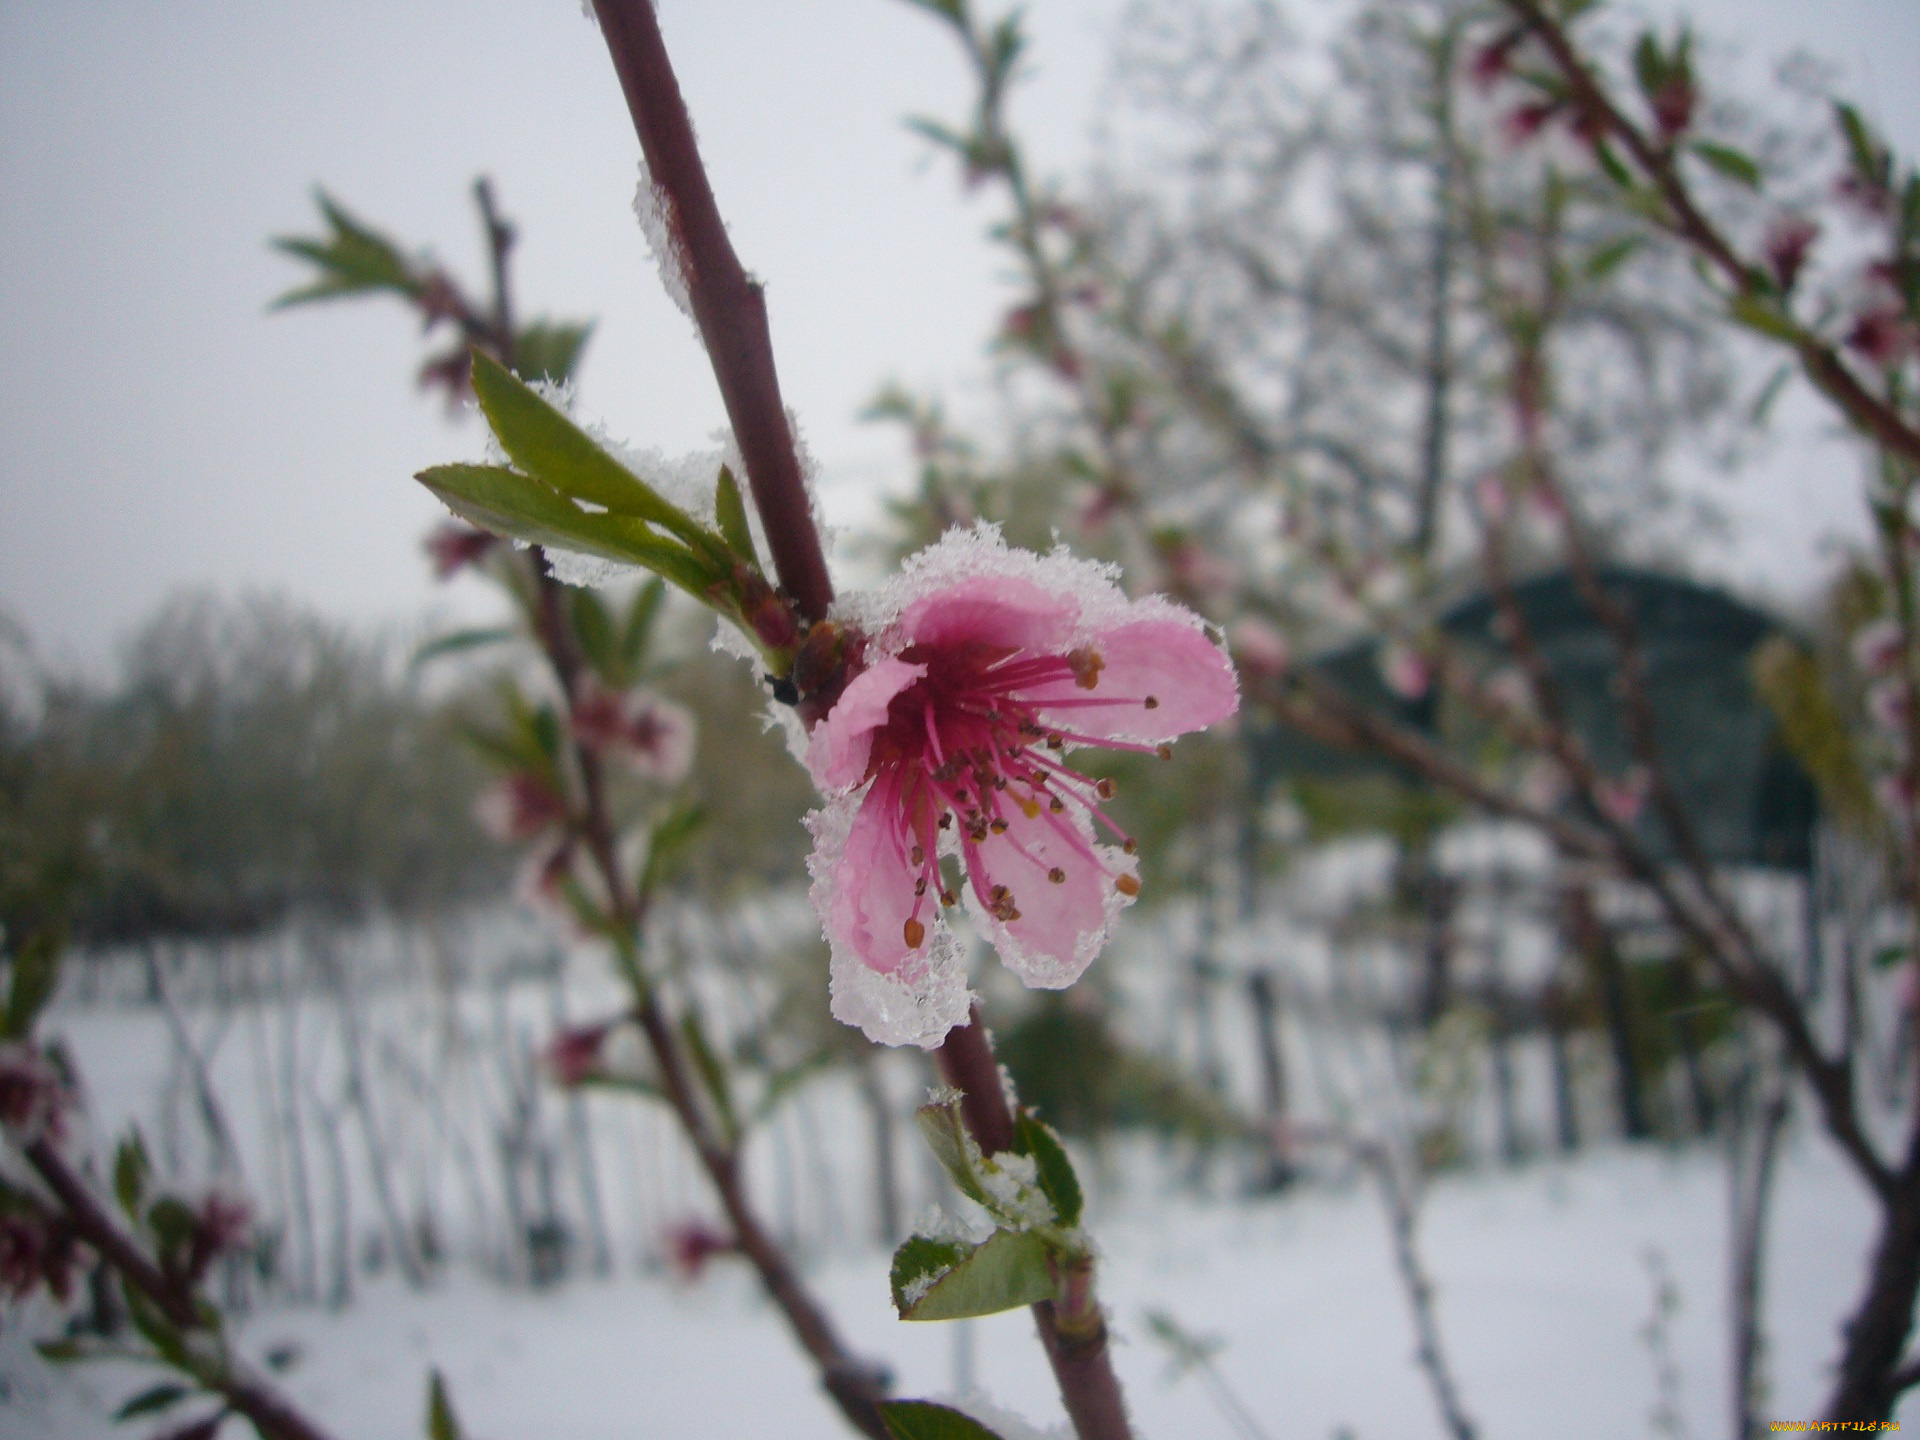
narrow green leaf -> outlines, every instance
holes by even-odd
[[[640,884],[640,891],[643,895],[649,892],[671,873],[673,868],[682,857],[687,846],[707,818],[705,808],[698,805],[685,805],[676,808],[655,826],[649,838],[648,853]]]
[[[518,632],[511,627],[489,627],[458,630],[424,643],[410,659],[410,666],[418,668],[433,660],[501,643],[515,638]]]
[[[963,1194],[979,1203],[986,1204],[987,1196],[974,1167],[980,1152],[965,1129],[958,1098],[922,1106],[916,1112],[916,1122],[933,1154]]]
[[[1874,970],[1888,970],[1904,964],[1912,958],[1913,952],[1909,946],[1896,944],[1883,947],[1873,955],[1871,963]]]
[[[594,590],[576,586],[567,594],[576,637],[589,666],[602,678],[618,689],[622,681],[617,674],[619,659],[612,617],[605,603]]]
[[[433,467],[415,476],[456,514],[488,531],[533,544],[597,556],[650,569],[705,602],[709,588],[722,578],[684,546],[662,537],[634,518],[582,511],[567,498],[538,480],[505,468],[462,464]]]
[[[716,486],[715,509],[721,536],[734,554],[749,565],[758,565],[745,507],[738,483],[728,466],[723,464],[720,468]]]
[[[427,1440],[462,1440],[462,1432],[453,1410],[441,1371],[436,1368],[430,1372],[426,1426]]]
[[[1758,428],[1764,426],[1770,417],[1771,411],[1779,395],[1798,370],[1794,362],[1784,362],[1774,370],[1758,393],[1749,410],[1749,423]]]
[[[692,1059],[727,1131],[737,1136],[739,1127],[730,1085],[726,1070],[708,1042],[697,1014],[691,1010],[682,1019],[682,1033]]]
[[[85,1352],[79,1341],[69,1338],[35,1341],[34,1347],[41,1357],[51,1363],[62,1364],[70,1363],[84,1358]]]
[[[900,1263],[907,1246],[896,1252],[894,1275],[905,1279],[894,1286],[894,1302],[902,1319],[916,1322],[968,1318],[998,1313],[1054,1298],[1057,1290],[1049,1262],[1049,1244],[1037,1231],[998,1230],[986,1242],[971,1248],[954,1241],[953,1247],[964,1252],[960,1257],[937,1268],[904,1269]],[[932,1250],[923,1250],[909,1258],[909,1266],[934,1259]]]
[[[620,642],[621,655],[628,672],[635,677],[639,675],[644,664],[654,622],[665,599],[664,583],[656,577],[649,580],[637,590],[627,614]]]
[[[1603,170],[1614,183],[1623,189],[1633,189],[1634,182],[1630,173],[1610,144],[1603,139],[1595,143],[1594,152]]]
[[[4,1017],[0,1019],[6,1038],[19,1039],[28,1036],[40,1013],[52,996],[58,981],[61,942],[53,932],[41,931],[28,936],[11,959],[10,980]]]
[[[931,1401],[881,1401],[878,1407],[892,1440],[1001,1440],[1000,1436],[958,1410]]]
[[[1642,94],[1649,99],[1656,98],[1667,77],[1667,63],[1653,34],[1649,31],[1641,34],[1634,47],[1632,58],[1635,77]]]
[[[1798,344],[1800,335],[1796,325],[1773,302],[1752,294],[1742,294],[1733,297],[1729,303],[1729,315],[1738,323],[1757,332],[1790,344]]]
[[[122,1290],[129,1317],[136,1330],[150,1343],[162,1358],[177,1368],[192,1370],[191,1361],[178,1329],[141,1290],[123,1281]]]
[[[1016,1112],[1016,1152],[1035,1159],[1039,1184],[1053,1206],[1060,1225],[1071,1228],[1079,1223],[1084,1207],[1083,1193],[1072,1164],[1055,1132],[1023,1107]]]
[[[1757,163],[1744,153],[1734,148],[1707,141],[1694,141],[1690,147],[1694,154],[1722,175],[1756,192],[1762,188],[1763,178]]]
[[[113,1183],[117,1201],[129,1219],[137,1219],[151,1172],[151,1163],[141,1134],[136,1127],[117,1147],[113,1167]]]
[[[519,468],[562,494],[655,524],[688,541],[700,534],[702,527],[631,472],[556,407],[484,352],[476,350],[473,357],[473,384],[477,398],[501,446]]]
[[[145,1226],[153,1235],[163,1253],[183,1249],[190,1244],[197,1229],[198,1221],[193,1209],[176,1196],[163,1195],[148,1207],[145,1218]]]
[[[129,1399],[115,1413],[115,1421],[123,1421],[167,1409],[192,1393],[186,1386],[168,1382],[155,1385]]]
[[[1644,245],[1644,237],[1639,235],[1624,235],[1616,238],[1599,247],[1588,259],[1585,266],[1585,272],[1588,279],[1596,282],[1603,281]]]
[[[562,383],[570,379],[594,327],[591,322],[582,324],[559,324],[541,320],[525,326],[515,338],[515,361],[520,373],[530,378]]]

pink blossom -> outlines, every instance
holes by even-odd
[[[1268,679],[1277,678],[1285,673],[1291,663],[1291,649],[1285,636],[1263,620],[1249,615],[1234,625],[1231,637],[1231,648],[1236,661],[1243,670]]]
[[[253,1218],[251,1207],[243,1196],[225,1190],[213,1190],[206,1195],[199,1206],[186,1271],[189,1283],[198,1283],[216,1258],[246,1245],[251,1237]]]
[[[1428,658],[1412,648],[1397,641],[1388,645],[1382,654],[1380,662],[1382,677],[1388,688],[1403,699],[1417,699],[1426,693],[1432,682],[1432,665]]]
[[[433,563],[435,578],[444,581],[468,566],[477,563],[501,543],[496,536],[460,523],[449,522],[436,527],[422,543]]]
[[[1847,344],[1872,363],[1884,367],[1896,365],[1907,357],[1915,348],[1915,334],[1900,308],[1893,303],[1878,306],[1859,315],[1847,338]]]
[[[0,1042],[0,1126],[24,1145],[45,1135],[59,1139],[66,1090],[59,1073],[35,1047],[23,1042]]]
[[[1159,596],[1130,602],[1115,584],[1115,570],[1056,552],[1045,557],[1007,548],[995,527],[955,530],[910,560],[886,587],[843,606],[844,622],[867,635],[866,664],[813,731],[807,761],[829,804],[813,814],[812,897],[832,949],[834,1014],[882,1043],[934,1044],[966,1016],[969,999],[960,947],[942,912],[960,901],[1003,959],[1028,985],[1061,989],[1082,974],[1105,943],[1119,910],[1139,893],[1133,842],[1100,810],[1114,788],[1071,767],[1065,752],[1082,746],[1165,755],[1171,738],[1222,721],[1238,708],[1233,665],[1196,616]],[[955,862],[956,885],[941,868],[943,855]],[[1097,825],[1121,844],[1101,844]]]
[[[665,1237],[669,1262],[678,1278],[687,1283],[697,1281],[710,1261],[717,1257],[738,1252],[738,1245],[734,1240],[701,1219],[688,1219],[668,1228]]]
[[[1900,625],[1892,619],[1879,619],[1864,625],[1852,638],[1850,648],[1855,664],[1864,672],[1873,676],[1883,676],[1896,669],[1905,651],[1905,641]]]
[[[1602,779],[1596,786],[1594,799],[1604,815],[1620,824],[1630,825],[1637,819],[1642,810],[1651,787],[1651,778],[1643,767],[1635,764],[1619,779]]]
[[[544,778],[527,771],[519,771],[509,775],[484,792],[474,804],[475,817],[486,831],[497,839],[507,841],[530,839],[566,822],[568,816],[564,801]]]
[[[1783,291],[1790,291],[1794,286],[1812,245],[1819,235],[1819,226],[1805,215],[1785,214],[1776,217],[1768,227],[1763,240],[1763,249],[1770,270]]]
[[[684,779],[692,763],[695,729],[693,717],[684,707],[642,688],[618,694],[591,680],[584,682],[571,710],[572,732],[583,744],[621,760],[637,772],[670,786]]]
[[[603,1061],[602,1050],[607,1036],[617,1022],[607,1021],[597,1024],[567,1029],[560,1032],[550,1041],[542,1057],[542,1062],[557,1084],[569,1088],[579,1086],[601,1072]]]

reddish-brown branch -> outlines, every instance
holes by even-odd
[[[1656,143],[1613,103],[1562,26],[1538,0],[1503,0],[1545,47],[1590,131],[1617,139],[1656,187],[1670,214],[1666,228],[1708,260],[1737,294],[1755,293],[1759,271],[1744,261],[1696,203],[1676,164],[1674,149]],[[1920,433],[1891,405],[1867,389],[1832,346],[1803,331],[1794,345],[1806,377],[1875,443],[1912,464],[1920,464]]]
[[[780,582],[806,620],[822,619],[832,601],[832,589],[792,431],[781,399],[762,287],[746,273],[734,251],[700,159],[690,119],[662,38],[651,0],[594,0],[594,7],[639,137],[650,175],[666,203],[669,234],[679,242],[692,307],[737,440]]]
[[[203,1320],[191,1291],[173,1282],[120,1228],[52,1144],[43,1137],[24,1146],[26,1158],[60,1204],[79,1237],[133,1288],[183,1331],[200,1328]],[[271,1440],[329,1440],[328,1436],[267,1385],[230,1367],[204,1382]]]
[[[1032,1308],[1041,1342],[1055,1373],[1064,1406],[1080,1440],[1126,1440],[1131,1434],[1124,1398],[1112,1366],[1105,1321],[1093,1291],[1090,1264],[1063,1273],[1059,1300],[1035,1304]],[[1012,1150],[1016,1130],[989,1035],[976,1005],[966,1026],[955,1028],[933,1055],[945,1083],[960,1091],[962,1115],[976,1143],[986,1155]]]

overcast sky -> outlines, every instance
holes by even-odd
[[[722,411],[687,321],[662,297],[630,210],[638,150],[601,40],[573,0],[342,0],[294,7],[247,0],[0,0],[0,609],[26,627],[44,659],[99,670],[120,638],[169,591],[186,584],[283,589],[338,615],[371,621],[484,603],[479,595],[433,590],[416,548],[437,509],[408,476],[423,465],[477,454],[479,435],[413,389],[418,334],[397,306],[372,302],[268,316],[265,304],[300,276],[266,238],[315,228],[309,187],[320,182],[351,208],[478,279],[481,258],[467,187],[485,171],[522,231],[517,270],[522,313],[599,318],[583,373],[582,408],[628,439],[672,451],[705,445]],[[957,56],[934,24],[896,0],[663,0],[662,19],[740,255],[766,281],[784,387],[822,464],[830,514],[855,520],[909,470],[897,435],[857,422],[857,411],[884,378],[964,394],[981,386],[1001,263],[979,237],[992,206],[966,197],[899,122],[909,112],[955,113],[967,97]],[[1800,45],[1828,59],[1909,154],[1920,151],[1920,2],[1902,0],[1703,0],[1688,7],[1705,29],[1740,40],[1758,89],[1769,59]],[[1115,0],[1030,0],[1034,71],[1017,111],[1045,169],[1071,171],[1087,162]],[[1813,582],[1819,533],[1847,523],[1848,489],[1795,517],[1779,463],[1735,505],[1764,536],[1744,553],[1776,589]]]

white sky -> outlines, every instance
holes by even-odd
[[[523,232],[517,268],[521,312],[600,318],[583,372],[582,407],[628,439],[672,451],[704,445],[722,412],[689,325],[662,296],[629,209],[638,150],[599,36],[570,0],[342,0],[297,7],[228,0],[0,0],[0,611],[26,626],[43,658],[96,670],[165,593],[184,584],[281,588],[343,617],[382,619],[485,604],[483,595],[432,587],[416,547],[437,508],[408,477],[425,465],[478,453],[479,435],[413,389],[417,334],[397,305],[374,301],[268,316],[265,303],[300,277],[266,237],[316,229],[308,188],[316,182],[409,244],[429,244],[477,284],[481,257],[467,186],[484,170]],[[965,394],[983,386],[1000,262],[980,237],[992,202],[971,201],[899,121],[908,113],[956,114],[967,96],[957,56],[933,22],[894,0],[663,0],[663,22],[740,255],[766,279],[783,385],[823,466],[829,514],[852,520],[910,469],[896,433],[855,420],[883,378]],[[1697,0],[1702,27],[1738,39],[1758,61],[1799,45],[1828,58],[1910,154],[1920,148],[1920,5],[1913,0]],[[1045,169],[1071,171],[1087,159],[1115,0],[1031,0],[1034,73],[1016,109]],[[1841,475],[1808,510],[1777,462],[1738,504],[1756,537],[1740,561],[1778,589],[1811,584],[1821,535],[1852,514],[1855,483]]]

